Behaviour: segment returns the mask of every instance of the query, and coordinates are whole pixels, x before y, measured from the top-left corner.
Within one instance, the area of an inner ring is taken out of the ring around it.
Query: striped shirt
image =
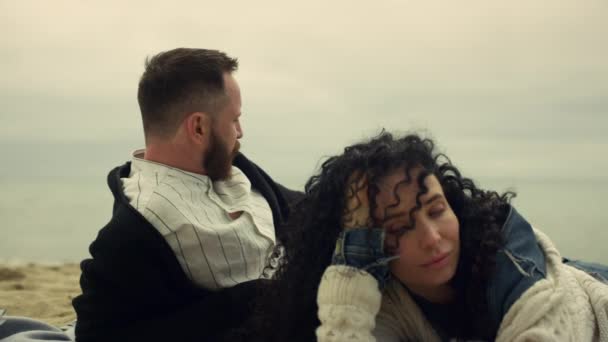
[[[144,150],[139,150],[133,153],[130,176],[122,179],[125,195],[129,198],[130,204],[140,212],[160,233],[171,247],[184,271],[197,285],[210,289],[226,288],[245,281],[260,278],[268,258],[276,243],[272,212],[270,206],[261,194],[251,188],[251,183],[242,171],[233,166],[231,172],[231,177],[227,180],[212,182],[207,176],[188,172],[162,164],[142,159]],[[235,219],[230,218],[230,213],[242,213]]]

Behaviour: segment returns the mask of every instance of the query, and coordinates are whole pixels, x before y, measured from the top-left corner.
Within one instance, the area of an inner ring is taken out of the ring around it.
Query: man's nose
[[[242,130],[240,122],[237,125],[237,139],[241,139],[243,136],[243,130]]]

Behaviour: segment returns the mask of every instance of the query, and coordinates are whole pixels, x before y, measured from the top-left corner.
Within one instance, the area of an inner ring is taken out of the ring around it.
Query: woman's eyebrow
[[[389,210],[385,210],[385,216],[383,220],[382,220],[384,225],[385,224],[390,221],[397,218],[401,217],[404,213],[404,212],[400,210],[391,214],[390,215],[387,211]],[[444,196],[440,193],[436,193],[433,195],[428,199],[423,202],[422,201],[422,206],[425,206],[430,204],[433,202],[444,198]],[[388,209],[391,207],[387,208]]]
[[[437,200],[443,198],[443,195],[439,193],[437,193],[431,197],[423,202],[423,205],[428,205]]]

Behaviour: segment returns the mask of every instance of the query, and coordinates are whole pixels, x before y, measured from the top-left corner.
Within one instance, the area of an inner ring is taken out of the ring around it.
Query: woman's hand
[[[388,276],[388,262],[397,257],[387,257],[384,250],[385,233],[383,228],[372,228],[373,223],[371,219],[368,192],[368,176],[361,172],[355,172],[350,176],[346,187],[345,202],[345,207],[342,218],[342,226],[343,230],[338,237],[331,264],[337,265],[341,264],[357,268],[366,271],[377,279],[380,290],[385,286]]]
[[[369,201],[368,194],[368,180],[366,175],[359,171],[355,172],[348,178],[345,197],[345,208],[342,217],[342,228],[347,229],[365,227],[371,226]]]

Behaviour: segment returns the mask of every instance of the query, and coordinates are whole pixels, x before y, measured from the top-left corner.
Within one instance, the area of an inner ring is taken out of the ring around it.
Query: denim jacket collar
[[[537,281],[545,277],[546,273],[546,267],[545,256],[541,248],[538,244],[532,227],[514,207],[510,206],[508,215],[502,227],[504,242],[504,247],[497,252],[495,270],[488,284],[486,295],[488,301],[489,317],[497,331],[503,317],[518,298]]]

